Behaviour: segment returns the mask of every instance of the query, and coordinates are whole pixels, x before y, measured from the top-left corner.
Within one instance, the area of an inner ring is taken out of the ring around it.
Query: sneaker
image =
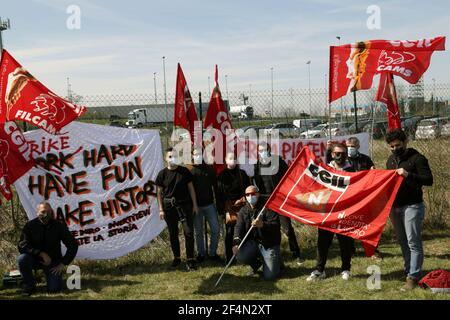
[[[305,263],[305,259],[302,259],[299,252],[293,252],[292,255],[292,259],[297,262],[295,263],[299,266],[303,265]]]
[[[325,271],[321,272],[317,270],[314,270],[311,274],[306,280],[307,281],[313,281],[321,279],[323,279],[327,276],[326,275]]]
[[[181,263],[181,259],[179,258],[174,258],[174,259],[171,264],[170,267],[174,268],[180,265]]]
[[[204,262],[205,258],[206,257],[202,255],[198,255],[196,259],[197,263],[201,263]]]
[[[413,278],[408,276],[406,279],[406,281],[405,285],[399,290],[404,291],[408,291],[412,290],[417,287],[417,280]]]
[[[346,270],[344,270],[341,274],[343,280],[348,281],[350,277],[350,271]]]
[[[186,267],[186,269],[189,273],[189,271],[193,271],[197,270],[197,267],[195,263],[195,260],[191,260],[187,262]]]

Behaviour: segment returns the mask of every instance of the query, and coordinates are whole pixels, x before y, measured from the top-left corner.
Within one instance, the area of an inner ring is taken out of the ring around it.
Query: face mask
[[[392,150],[392,153],[396,156],[398,157],[404,154],[405,150],[402,146],[401,148],[399,148]]]
[[[333,158],[334,162],[340,165],[344,164],[346,159],[344,155],[345,154],[336,154]]]
[[[258,200],[258,196],[246,196],[246,199],[249,204],[253,206],[256,205],[256,204]]]
[[[270,155],[268,151],[266,149],[265,151],[259,152],[259,155],[261,163],[266,164],[270,162]]]
[[[348,147],[348,156],[352,158],[357,156],[358,152],[359,151],[355,148],[357,147]]]
[[[236,165],[236,161],[234,160],[226,160],[226,162],[227,166],[231,169],[234,169]]]
[[[171,167],[172,166],[176,165],[178,161],[177,162],[177,158],[173,157],[172,157],[168,159],[168,163]]]
[[[194,164],[201,164],[202,162],[202,155],[195,155],[193,156]]]
[[[50,218],[51,218],[50,213],[45,214],[47,215],[43,215],[38,217],[40,221],[44,224],[47,224],[49,222]]]

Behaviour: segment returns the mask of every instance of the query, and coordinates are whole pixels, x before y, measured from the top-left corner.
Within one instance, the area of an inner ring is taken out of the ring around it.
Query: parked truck
[[[134,128],[138,127],[142,127],[145,125],[161,123],[168,122],[173,122],[173,105],[170,109],[168,106],[167,110],[163,105],[162,107],[158,106],[159,107],[148,108],[134,109],[128,113],[128,119],[125,124],[128,127]]]

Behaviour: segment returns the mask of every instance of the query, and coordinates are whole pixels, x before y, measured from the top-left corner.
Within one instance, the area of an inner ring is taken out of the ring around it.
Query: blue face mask
[[[258,200],[258,196],[252,195],[254,196],[246,196],[246,199],[249,204],[253,206],[256,205],[256,204]]]
[[[348,156],[351,158],[353,158],[357,156],[358,152],[359,151],[355,148],[357,147],[348,147]]]

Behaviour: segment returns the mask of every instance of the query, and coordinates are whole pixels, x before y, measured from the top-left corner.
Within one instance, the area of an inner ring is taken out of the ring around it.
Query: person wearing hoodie
[[[400,289],[404,291],[414,289],[417,285],[421,275],[424,256],[422,242],[422,232],[425,209],[423,201],[423,195],[422,186],[431,186],[433,183],[433,176],[426,157],[413,148],[407,148],[407,137],[403,130],[399,129],[395,129],[388,132],[385,139],[391,150],[391,154],[387,160],[386,165],[387,169],[393,169],[404,178],[396,196],[392,209],[390,217],[393,224],[397,240],[401,248],[404,261],[404,269],[406,277],[406,284]]]

